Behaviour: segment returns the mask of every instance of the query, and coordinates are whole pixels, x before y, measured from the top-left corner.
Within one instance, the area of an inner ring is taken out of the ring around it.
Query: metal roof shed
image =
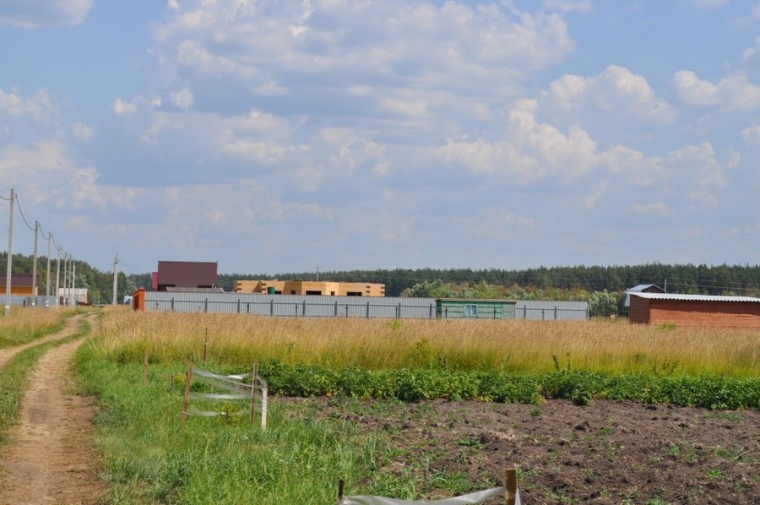
[[[626,298],[624,304],[625,307],[630,307],[630,293],[639,293],[643,292],[648,293],[665,293],[665,290],[654,284],[640,284],[630,289],[626,290]]]
[[[629,319],[630,323],[656,324],[673,323],[679,326],[702,326],[748,328],[760,328],[760,298],[737,296],[722,296],[692,295],[657,293],[630,293],[631,301]]]
[[[515,319],[515,312],[516,301],[477,299],[436,299],[436,314],[438,318],[479,319]]]

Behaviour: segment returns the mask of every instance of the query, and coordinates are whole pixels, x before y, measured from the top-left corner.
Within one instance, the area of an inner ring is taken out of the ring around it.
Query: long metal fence
[[[28,296],[12,295],[10,298],[10,306],[28,307],[55,308],[59,300],[54,296]],[[7,299],[3,294],[2,298],[4,304]]]
[[[322,317],[404,318],[435,319],[435,299],[421,298],[373,297],[298,295],[277,295],[234,293],[190,293],[168,292],[145,292],[145,311],[207,312],[269,316]]]
[[[145,311],[170,311],[188,313],[214,313],[245,314],[263,316],[321,317],[412,319],[436,319],[436,299],[429,298],[375,297],[301,295],[278,295],[243,293],[150,292],[145,292]],[[588,320],[588,303],[581,302],[517,301],[514,314],[509,314],[507,318],[551,321],[556,320]]]
[[[589,320],[589,311],[588,302],[564,301],[522,300],[517,302],[515,309],[515,318],[521,319],[545,321],[574,320]]]

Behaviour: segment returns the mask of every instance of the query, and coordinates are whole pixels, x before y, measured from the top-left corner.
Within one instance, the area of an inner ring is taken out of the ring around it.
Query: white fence
[[[182,414],[182,422],[185,423],[187,416],[192,415],[210,417],[224,416],[229,418],[245,416],[249,416],[249,421],[253,424],[256,411],[260,412],[262,430],[266,428],[268,389],[267,382],[258,376],[258,366],[254,365],[251,373],[228,375],[220,375],[200,369],[194,369],[192,364],[189,364],[185,381],[185,393]],[[213,389],[225,391],[225,393],[196,392],[190,391],[193,380],[206,384]],[[190,400],[204,405],[221,402],[225,404],[223,408],[215,410],[195,410],[190,408]],[[252,377],[251,384],[241,382],[247,377]],[[234,408],[229,407],[234,404]]]

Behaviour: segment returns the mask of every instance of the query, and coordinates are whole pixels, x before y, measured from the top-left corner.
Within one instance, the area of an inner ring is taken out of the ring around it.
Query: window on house
[[[472,317],[477,316],[477,306],[475,305],[465,305],[465,314],[466,316],[470,316]]]

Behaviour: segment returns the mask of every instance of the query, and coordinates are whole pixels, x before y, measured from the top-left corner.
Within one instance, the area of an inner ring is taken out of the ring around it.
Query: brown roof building
[[[760,328],[760,298],[737,296],[716,296],[672,294],[660,293],[630,292],[630,304],[629,321],[633,323],[654,324],[673,323],[678,326],[701,326],[751,328]]]
[[[26,296],[36,296],[37,294],[33,286],[33,275],[25,273],[13,273],[11,276],[11,295]],[[0,277],[0,294],[4,294],[6,291],[6,274],[2,274]]]
[[[155,287],[157,291],[167,291],[171,289],[175,291],[179,291],[183,289],[215,289],[219,288],[217,269],[217,262],[196,262],[174,261],[159,261],[158,266],[158,271],[155,276],[156,282]]]

